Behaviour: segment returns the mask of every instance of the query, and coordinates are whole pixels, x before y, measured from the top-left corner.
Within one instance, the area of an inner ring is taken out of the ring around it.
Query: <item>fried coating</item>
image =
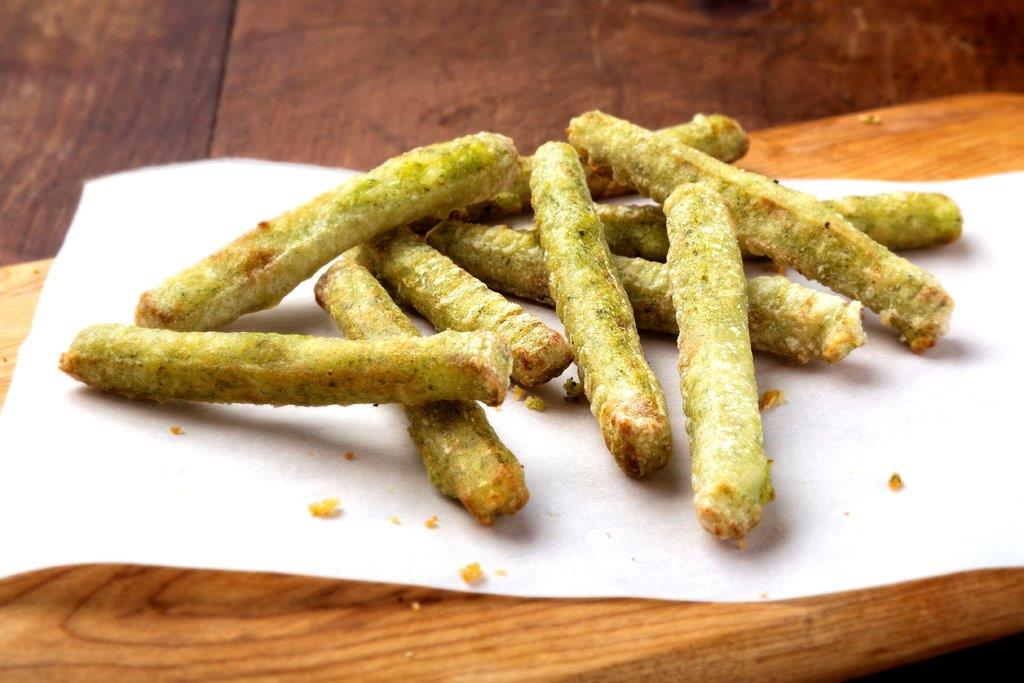
[[[629,182],[642,193],[661,202],[679,185],[694,181],[720,193],[731,211],[739,241],[751,254],[764,255],[859,301],[880,314],[883,323],[896,329],[915,352],[924,351],[946,332],[954,303],[934,276],[896,255],[855,228],[846,219],[811,196],[778,185],[768,178],[730,166],[691,148],[595,110],[572,120],[568,131],[569,139],[583,156],[613,168],[616,177]]]
[[[536,386],[560,375],[573,359],[571,348],[563,337],[521,307],[492,290],[409,230],[403,228],[377,241],[359,248],[359,259],[384,281],[399,302],[411,305],[437,328],[465,331],[490,330],[506,341],[513,356],[512,380],[524,386]]]
[[[802,286],[781,276],[759,276],[747,281],[749,335],[755,349],[775,354],[796,363],[806,363],[815,358],[833,364],[866,342],[861,321],[861,303]],[[543,251],[536,231],[518,230],[503,226],[484,226],[451,221],[438,225],[425,236],[428,242],[493,289],[548,304],[552,303]],[[633,309],[635,322],[639,329],[676,334],[678,330],[668,283],[666,264],[641,259],[612,255],[612,262]]]
[[[768,461],[764,452],[760,410],[747,319],[746,278],[729,211],[716,191],[697,185],[685,183],[672,192],[665,203],[670,246],[667,258],[671,294],[677,317],[680,382],[690,441],[691,471],[695,506],[703,528],[721,538],[744,538],[760,519],[762,506],[773,498]]]
[[[501,135],[480,133],[447,142],[418,148],[391,159],[366,174],[348,180],[332,192],[260,225],[210,256],[142,295],[136,311],[136,321],[139,326],[183,330],[211,330],[231,322],[241,315],[274,306],[299,283],[313,275],[323,265],[347,249],[421,217],[443,213],[493,196],[511,184],[517,171],[517,154],[512,141]]]
[[[362,341],[267,333],[181,332],[102,323],[82,329],[60,360],[60,369],[85,384],[134,398],[232,403],[315,406],[398,402],[412,405],[435,400],[480,400],[495,406],[504,401],[512,359],[504,342],[490,332],[444,333],[429,338]]]
[[[548,142],[536,151],[531,182],[532,200],[540,240],[550,276],[550,291],[574,352],[587,397],[607,445],[621,468],[630,476],[638,477],[653,473],[665,465],[672,452],[671,435],[665,399],[657,379],[644,358],[629,301],[616,275],[586,183],[585,173],[575,150],[565,143]]]
[[[409,433],[416,446],[430,482],[444,495],[457,499],[482,524],[490,526],[498,516],[514,514],[526,504],[529,498],[522,467],[514,455],[498,438],[480,407],[472,401],[439,401],[403,407],[409,426]],[[347,256],[342,256],[322,275],[315,288],[316,299],[345,335],[352,339],[381,339],[419,337],[419,331],[402,312],[371,273]]]

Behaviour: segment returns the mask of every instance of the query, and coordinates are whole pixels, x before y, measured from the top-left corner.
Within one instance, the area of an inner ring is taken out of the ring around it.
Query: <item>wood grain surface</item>
[[[869,108],[979,90],[1024,90],[1024,3],[1001,0],[850,0],[843,2],[740,0],[641,1],[575,0],[288,0],[5,0],[0,13],[0,265],[53,255],[60,245],[85,178],[146,164],[230,154],[364,169],[403,149],[481,129],[496,129],[513,136],[527,153],[548,138],[558,137],[571,116],[596,106],[654,127],[684,120],[697,111],[722,111],[738,118],[751,130]]]
[[[82,179],[142,165],[207,157],[230,14],[230,0],[6,0],[0,4],[0,265],[53,255],[62,240],[79,199]]]
[[[813,680],[854,676],[1024,631],[1024,570],[987,570],[807,599],[747,604],[677,603],[641,600],[551,600],[508,598],[376,584],[263,574],[94,565],[39,571],[0,582],[0,678],[5,680],[274,679],[290,676],[313,679],[446,678],[473,679],[672,679],[733,680],[756,671],[759,679]],[[890,178],[949,177],[1024,167],[1024,96],[975,95],[879,111],[881,126],[865,126],[854,115],[754,133],[750,164],[777,175],[864,175],[853,160]],[[0,401],[48,263],[43,261],[0,270]],[[1011,160],[993,152],[990,164],[967,160],[975,149],[986,158],[990,149],[1018,150]]]

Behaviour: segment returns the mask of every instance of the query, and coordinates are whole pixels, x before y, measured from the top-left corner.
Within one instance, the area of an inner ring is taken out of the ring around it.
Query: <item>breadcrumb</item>
[[[356,457],[354,453],[355,452],[349,451],[344,453],[344,456],[346,460],[351,461],[355,459]]]
[[[787,402],[783,391],[779,389],[771,389],[764,392],[761,396],[759,402],[759,407],[762,412],[783,405]]]
[[[174,435],[182,435],[185,433],[182,427],[178,425],[174,425],[170,427],[170,433]]]
[[[528,394],[524,388],[516,384],[512,386],[511,392],[515,400],[521,401],[527,398]]]
[[[423,523],[429,529],[436,529],[438,522],[438,515],[434,515]]]
[[[411,607],[413,611],[420,611],[421,607],[421,605],[418,601],[414,601],[411,603]]]
[[[746,538],[740,538],[737,543],[737,545],[738,549],[742,551],[746,549],[747,543]]]
[[[322,518],[329,518],[337,516],[340,512],[338,509],[340,502],[337,498],[328,498],[315,502],[308,505],[309,512],[312,516]]]
[[[525,401],[525,404],[528,409],[540,412],[545,411],[545,404],[543,400],[540,396],[532,395],[528,395]]]
[[[498,576],[505,577],[509,576],[506,570],[502,568],[500,568],[494,571],[494,573]]]
[[[397,515],[393,515],[390,517],[390,521],[392,524],[399,525],[402,523]]]
[[[889,489],[895,492],[903,489],[904,485],[903,481],[899,473],[894,472],[891,476],[888,481],[888,485]]]
[[[871,113],[866,114],[862,114],[858,116],[858,121],[866,125],[879,125],[882,123],[882,119],[878,115]]]
[[[569,402],[576,402],[582,400],[585,394],[583,386],[574,379],[570,377],[564,382],[565,400]]]
[[[460,569],[460,575],[463,581],[467,584],[473,584],[479,581],[483,578],[483,572],[480,566],[479,562],[474,562]]]

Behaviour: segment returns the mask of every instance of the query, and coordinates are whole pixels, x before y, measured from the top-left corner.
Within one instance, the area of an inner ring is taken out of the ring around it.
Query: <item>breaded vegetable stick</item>
[[[760,276],[748,280],[749,326],[752,344],[755,349],[775,354],[797,363],[818,359],[831,363],[839,361],[865,341],[860,314],[862,304],[803,286],[780,276]],[[548,273],[536,231],[517,230],[503,226],[482,226],[451,221],[439,225],[426,235],[427,241],[493,289],[546,303],[552,303],[548,286]],[[612,261],[633,309],[638,329],[676,334],[678,330],[668,284],[668,272],[665,264],[642,259],[612,255]]]
[[[224,248],[142,295],[136,313],[137,325],[182,330],[207,330],[223,326],[245,313],[272,307],[296,286],[341,252],[401,225],[494,196],[513,182],[517,168],[517,155],[512,141],[501,135],[481,133],[417,149],[391,159],[367,174],[343,182],[328,198],[318,197],[305,205],[259,225]]]
[[[742,157],[747,151],[749,143],[746,133],[737,121],[721,114],[698,114],[689,122],[656,131],[726,162],[732,162]],[[512,187],[490,199],[453,212],[440,218],[455,218],[469,222],[483,222],[518,215],[530,210],[530,176],[532,165],[532,157],[520,157],[519,173]],[[631,193],[632,188],[616,181],[608,168],[589,167],[587,181],[593,199]]]
[[[732,214],[740,243],[753,254],[766,255],[879,312],[882,322],[897,329],[915,352],[923,351],[946,331],[954,303],[935,278],[856,230],[846,219],[811,196],[777,185],[771,179],[724,164],[698,151],[601,112],[591,112],[571,120],[568,137],[581,153],[602,164],[611,166],[617,178],[624,179],[657,201],[664,201],[676,186],[695,181],[721,194]]]
[[[85,384],[136,398],[214,402],[312,406],[399,402],[411,405],[436,400],[480,400],[495,406],[503,402],[512,362],[506,345],[491,332],[443,333],[428,338],[363,341],[265,333],[180,332],[101,323],[82,330],[59,361],[62,370]]]
[[[359,248],[359,257],[364,265],[381,277],[400,302],[413,306],[439,330],[490,330],[507,342],[513,357],[512,379],[523,386],[535,386],[560,375],[572,361],[572,350],[564,338],[521,307],[495,292],[404,227],[389,236]]]
[[[834,200],[826,200],[822,203],[839,212],[856,228],[889,249],[896,250],[942,245],[954,241],[961,233],[962,219],[959,209],[953,201],[944,195],[934,193],[896,192],[865,196],[852,196]],[[595,209],[605,228],[604,233],[611,252],[625,256],[639,256],[648,260],[665,261],[668,247],[664,213],[657,205],[620,205],[598,204]]]
[[[480,523],[490,525],[500,515],[513,514],[523,507],[529,498],[521,465],[494,432],[480,407],[472,401],[439,401],[402,407],[409,423],[409,433],[415,443],[430,481],[443,494],[459,500]],[[344,334],[351,339],[378,339],[420,337],[419,331],[393,302],[378,281],[364,268],[348,257],[341,257],[321,277],[316,286],[316,300],[329,314]]]
[[[699,520],[706,530],[721,538],[742,538],[759,522],[762,506],[773,498],[768,461],[764,453],[761,419],[747,320],[746,278],[729,211],[718,194],[707,187],[689,184],[678,187],[665,202],[670,246],[667,263],[678,328],[679,370],[690,445],[692,485]]]
[[[641,477],[662,468],[672,453],[671,434],[664,395],[656,378],[644,358],[629,302],[615,272],[587,186],[583,169],[575,150],[565,143],[547,142],[535,153],[531,185],[533,206],[539,235],[549,273],[551,294],[573,349],[586,394],[605,441],[620,467],[630,476]]]
[[[895,192],[865,196],[852,196],[823,202],[828,206],[841,214],[856,228],[890,249],[895,250],[936,246],[950,243],[959,238],[962,230],[962,215],[956,203],[947,196],[936,193],[906,192]]]

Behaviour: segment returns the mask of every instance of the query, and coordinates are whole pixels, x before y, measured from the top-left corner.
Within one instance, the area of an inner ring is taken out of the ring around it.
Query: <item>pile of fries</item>
[[[520,157],[509,138],[485,132],[409,151],[254,229],[140,297],[133,326],[100,324],[82,330],[59,361],[62,370],[85,384],[136,398],[304,406],[401,403],[429,479],[442,494],[458,499],[482,525],[521,509],[529,499],[521,465],[494,432],[477,402],[500,405],[511,381],[528,388],[558,377],[573,361],[606,445],[625,474],[642,478],[664,467],[672,452],[670,420],[663,391],[643,355],[637,328],[678,335],[680,384],[687,418],[695,506],[701,524],[717,537],[742,539],[756,525],[773,492],[764,447],[751,349],[772,353],[796,363],[839,361],[864,342],[861,305],[872,309],[917,353],[945,333],[954,303],[934,277],[891,251],[949,243],[961,234],[959,207],[942,194],[896,193],[824,202],[732,165],[749,147],[745,131],[728,116],[703,114],[680,126],[651,131],[595,110],[571,120],[565,142],[547,142],[531,157]],[[346,338],[213,331],[247,313],[269,308],[335,258],[315,286],[316,299]],[[812,290],[780,275],[745,278],[743,257],[767,257],[847,297]],[[504,294],[554,304],[566,336],[546,325]],[[651,198],[660,206],[595,205],[594,199],[634,191]],[[415,307],[440,333],[423,338],[397,304]],[[486,224],[533,209],[533,230]]]

